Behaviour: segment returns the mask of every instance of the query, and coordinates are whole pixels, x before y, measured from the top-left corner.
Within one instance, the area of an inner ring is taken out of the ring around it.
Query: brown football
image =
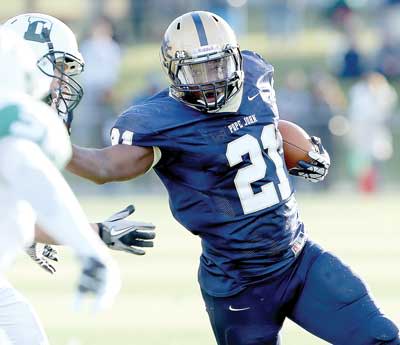
[[[299,160],[309,161],[310,159],[308,155],[309,151],[315,150],[314,144],[312,142],[310,137],[304,129],[297,125],[289,121],[283,120],[279,120],[278,127],[283,139],[283,144],[284,156],[287,168],[290,169],[296,166]]]

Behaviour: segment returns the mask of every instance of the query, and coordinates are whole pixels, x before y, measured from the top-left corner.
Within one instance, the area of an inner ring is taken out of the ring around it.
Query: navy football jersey
[[[296,203],[283,157],[281,137],[277,129],[278,116],[273,85],[273,67],[254,52],[243,51],[244,67],[244,83],[242,89],[240,107],[233,112],[202,113],[170,97],[166,89],[138,105],[131,107],[119,116],[111,132],[113,144],[130,144],[148,147],[157,146],[163,155],[154,168],[169,193],[169,204],[173,215],[186,229],[201,237],[203,252],[200,260],[199,279],[201,287],[209,294],[215,296],[227,296],[237,293],[250,284],[266,279],[287,268],[293,262],[303,238],[303,225],[299,219]]]

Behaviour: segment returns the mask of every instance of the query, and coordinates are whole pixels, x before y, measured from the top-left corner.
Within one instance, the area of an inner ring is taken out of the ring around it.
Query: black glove
[[[298,166],[288,170],[291,175],[302,177],[314,183],[318,182],[323,181],[327,174],[330,166],[330,157],[328,153],[324,148],[321,143],[320,138],[314,136],[310,138],[316,147],[318,151],[312,151],[308,152],[308,156],[312,159],[309,162],[301,161],[298,162]]]
[[[138,255],[144,255],[145,251],[140,248],[153,247],[154,244],[152,240],[155,238],[154,225],[150,223],[131,221],[125,219],[135,211],[133,204],[128,206],[128,207],[114,214],[106,220],[104,222],[98,223],[100,237],[108,247],[114,250],[119,250]]]

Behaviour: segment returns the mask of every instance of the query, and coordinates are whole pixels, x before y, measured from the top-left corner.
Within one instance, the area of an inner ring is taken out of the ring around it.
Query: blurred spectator
[[[138,42],[142,42],[145,38],[146,30],[146,20],[149,16],[149,1],[137,0],[129,0],[129,17],[131,21],[132,25],[133,35]]]
[[[368,73],[350,89],[349,96],[349,118],[351,127],[349,140],[350,148],[350,156],[349,162],[351,171],[357,180],[358,184],[359,190],[363,192],[375,192],[378,186],[379,169],[385,161],[391,158],[393,152],[391,131],[390,131],[388,121],[393,114],[394,108],[397,102],[397,95],[394,89],[387,81],[383,75],[376,73]]]
[[[284,85],[283,87],[277,89],[276,93],[277,101],[280,117],[281,119],[293,122],[306,129],[312,119],[310,116],[310,94],[308,88],[308,80],[307,76],[303,70],[299,69],[291,71],[286,75]],[[306,190],[312,188],[309,184],[305,183],[296,179],[290,179],[297,190]]]
[[[348,1],[344,0],[336,0],[327,8],[326,13],[327,17],[331,20],[333,24],[340,28],[345,27],[349,21],[350,21],[353,14],[353,12],[348,3]]]
[[[303,127],[307,127],[310,121],[310,94],[308,90],[308,80],[304,71],[299,69],[291,71],[286,75],[284,86],[277,90],[277,102],[281,118],[298,124]]]
[[[343,35],[338,43],[333,45],[333,49],[330,54],[328,63],[333,74],[338,77],[343,78],[358,78],[362,76],[366,68],[366,60],[362,53],[355,33],[349,33],[350,39],[348,35]]]
[[[272,0],[270,1],[265,1],[266,21],[267,33],[275,35],[282,35],[291,38],[293,34],[298,32],[302,30],[303,26],[303,14],[304,6],[305,2],[297,0]]]
[[[396,79],[400,77],[400,50],[399,41],[391,40],[390,37],[385,37],[383,41],[382,47],[378,50],[375,61],[375,67],[377,71],[381,73],[386,77],[390,79]]]
[[[83,98],[82,103],[78,109],[79,113],[75,120],[75,125],[73,131],[77,143],[84,146],[93,145],[102,146],[103,142],[102,135],[103,123],[114,114],[113,106],[113,88],[118,79],[121,56],[120,48],[113,38],[113,29],[111,21],[106,17],[100,17],[94,22],[90,32],[90,36],[80,44],[80,48],[85,61],[85,70],[82,76],[82,81],[85,94]]]
[[[361,54],[357,47],[357,44],[354,42],[352,42],[347,50],[343,54],[339,72],[337,76],[344,78],[355,78],[359,77],[363,74],[364,70],[362,55]]]
[[[325,72],[315,72],[311,78],[310,97],[310,116],[311,118],[306,129],[309,134],[320,137],[325,148],[329,153],[331,157],[331,161],[335,161],[337,151],[334,144],[333,135],[330,129],[329,123],[335,116],[344,114],[346,107],[346,99],[337,80]],[[321,188],[325,188],[329,187],[331,179],[330,181],[329,175],[325,183],[320,185]]]
[[[386,76],[388,78],[392,79],[400,77],[400,66],[399,62],[400,56],[400,28],[398,24],[400,19],[400,5],[387,6],[382,12],[377,34],[383,44],[379,48],[375,57],[375,69]]]

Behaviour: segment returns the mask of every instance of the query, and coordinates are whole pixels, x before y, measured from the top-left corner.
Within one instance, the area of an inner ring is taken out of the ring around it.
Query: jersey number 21
[[[291,193],[290,185],[284,167],[284,163],[278,151],[280,144],[278,140],[274,124],[264,126],[261,136],[262,149],[257,139],[250,134],[246,134],[239,138],[234,140],[227,145],[226,156],[231,167],[235,166],[243,161],[243,155],[249,154],[251,164],[238,170],[234,180],[235,185],[243,210],[244,214],[249,214],[275,205],[289,197]],[[259,180],[264,178],[267,172],[267,165],[263,155],[263,150],[265,150],[269,158],[273,161],[279,182],[277,185],[272,181],[261,186],[261,191],[254,194],[251,184]]]

